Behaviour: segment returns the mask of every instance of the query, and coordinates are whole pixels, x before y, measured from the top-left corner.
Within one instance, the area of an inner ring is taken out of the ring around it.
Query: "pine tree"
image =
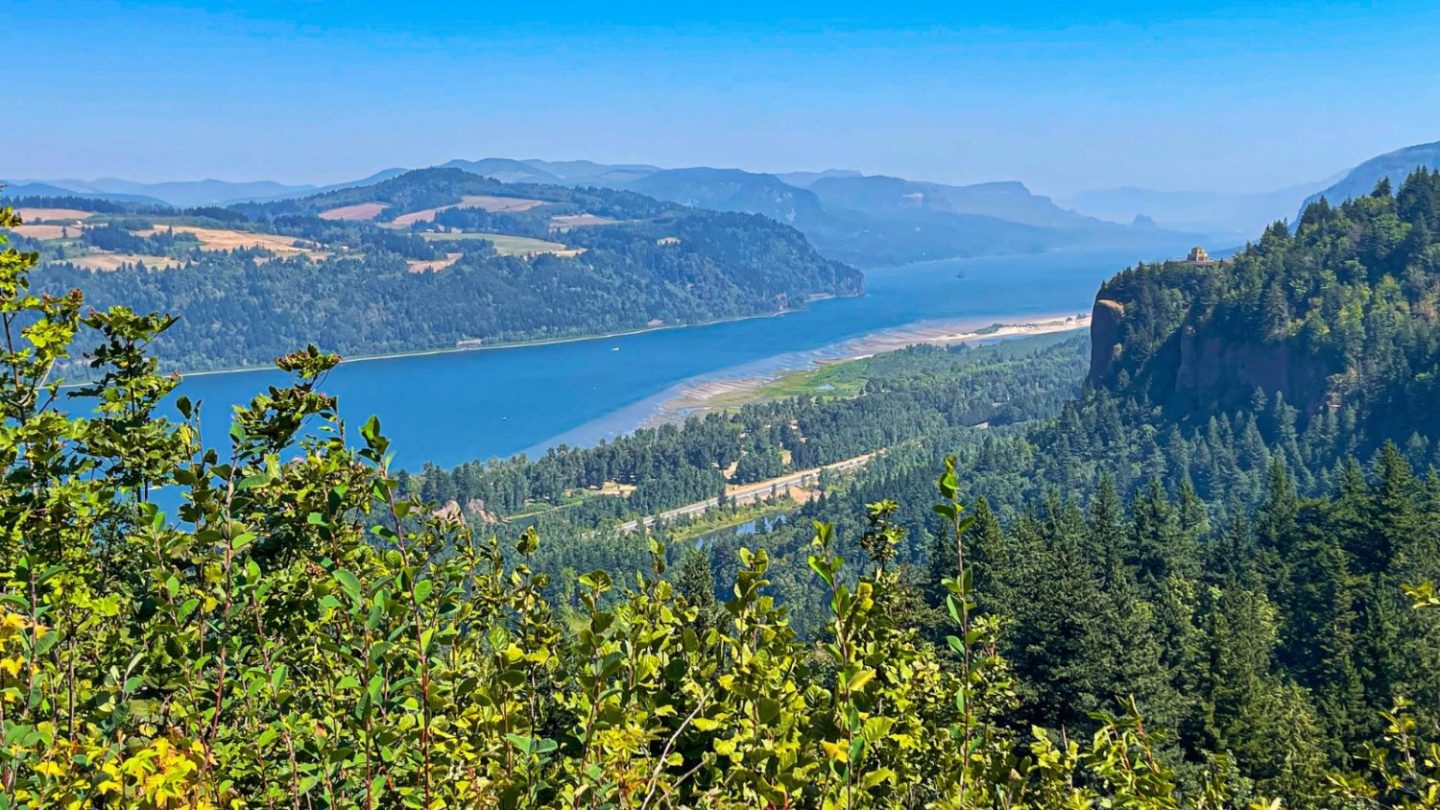
[[[1126,561],[1130,539],[1127,535],[1123,505],[1111,477],[1107,473],[1102,475],[1096,494],[1091,503],[1084,554],[1102,587],[1108,590],[1115,587],[1127,576]]]

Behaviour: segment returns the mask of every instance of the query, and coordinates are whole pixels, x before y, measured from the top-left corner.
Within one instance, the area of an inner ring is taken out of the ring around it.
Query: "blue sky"
[[[457,157],[510,156],[781,170],[837,167],[952,182],[1018,179],[1047,194],[1131,184],[1166,189],[1264,190],[1322,178],[1382,151],[1440,139],[1440,2],[1069,2],[822,3],[442,2],[118,2],[3,0],[0,4],[5,69],[2,177],[173,179],[208,177],[324,183],[357,177],[385,167],[427,165]]]

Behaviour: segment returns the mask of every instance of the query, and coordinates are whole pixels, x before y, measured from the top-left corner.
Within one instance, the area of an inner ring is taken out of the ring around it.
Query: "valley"
[[[868,273],[865,296],[823,300],[779,317],[757,317],[682,328],[654,328],[603,338],[575,338],[495,350],[426,352],[417,355],[343,363],[329,374],[326,386],[359,412],[377,414],[396,442],[398,463],[412,467],[428,461],[448,466],[474,458],[505,457],[524,451],[534,456],[556,445],[587,446],[620,436],[650,422],[687,389],[738,379],[770,378],[824,361],[917,342],[920,335],[972,333],[994,324],[1052,320],[1054,313],[1084,313],[1097,285],[1127,258],[1122,253],[1074,253],[921,264]],[[256,388],[283,379],[278,372],[261,370],[233,374],[187,375],[180,392],[220,412],[248,399]],[[207,436],[223,440],[224,424],[206,422]],[[879,334],[868,350],[855,342]]]
[[[6,76],[0,150],[0,810],[1440,810],[1440,108],[1433,100],[1440,8],[1429,2],[766,4],[17,0],[2,6]]]

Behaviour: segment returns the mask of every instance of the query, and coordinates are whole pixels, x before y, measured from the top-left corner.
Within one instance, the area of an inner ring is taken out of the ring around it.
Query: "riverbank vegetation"
[[[401,477],[402,485],[427,501],[455,505],[470,514],[513,515],[539,503],[561,505],[578,489],[594,493],[583,506],[566,512],[580,526],[637,515],[648,515],[721,495],[728,484],[746,484],[849,459],[947,428],[983,428],[1032,418],[1054,411],[1075,394],[1087,351],[1084,337],[1044,337],[978,348],[921,346],[820,371],[827,379],[844,377],[865,395],[837,398],[832,393],[747,405],[735,411],[691,418],[685,424],[647,428],[591,448],[555,448],[540,458],[468,463],[447,471],[431,465]],[[627,494],[605,494],[606,485],[624,486]]]
[[[860,272],[820,257],[797,231],[759,216],[692,209],[624,192],[506,185],[457,170],[422,170],[372,186],[292,201],[179,211],[80,199],[21,200],[32,211],[53,213],[61,203],[87,216],[22,239],[21,246],[39,253],[44,267],[35,278],[36,290],[57,294],[79,288],[93,304],[177,313],[177,324],[157,337],[154,350],[166,369],[203,370],[258,366],[296,346],[316,341],[326,351],[362,356],[590,335],[766,314],[802,307],[815,295],[856,295],[864,288]],[[325,219],[326,213],[356,209],[361,196],[381,207],[372,220]],[[552,229],[553,217],[603,212],[605,224]],[[496,204],[511,198],[539,204],[517,210]],[[400,224],[415,206],[430,216]],[[84,367],[64,369],[71,378],[84,375]]]

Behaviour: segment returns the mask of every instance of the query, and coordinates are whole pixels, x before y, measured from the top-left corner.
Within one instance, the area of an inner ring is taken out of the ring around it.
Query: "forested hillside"
[[[508,185],[453,169],[414,172],[374,185],[279,202],[182,211],[76,198],[20,201],[28,220],[14,229],[23,246],[40,251],[43,264],[36,288],[54,293],[78,287],[98,306],[117,304],[180,314],[176,326],[159,337],[155,348],[167,368],[202,369],[255,365],[311,341],[337,353],[362,355],[592,334],[778,312],[803,306],[814,296],[859,294],[864,284],[858,271],[820,257],[797,231],[758,216],[695,210],[625,192]]]
[[[1301,425],[1326,412],[1352,410],[1365,438],[1436,433],[1440,412],[1434,406],[1440,391],[1440,312],[1440,245],[1430,227],[1440,221],[1440,174],[1422,169],[1393,192],[1386,179],[1372,193],[1336,207],[1322,201],[1307,208],[1293,235],[1282,223],[1271,227],[1257,243],[1230,261],[1196,264],[1179,262],[1137,267],[1114,278],[1100,289],[1094,313],[1095,348],[1090,382],[1124,394],[1144,397],[1181,419],[1197,420],[1242,406],[1258,390],[1298,408]]]

